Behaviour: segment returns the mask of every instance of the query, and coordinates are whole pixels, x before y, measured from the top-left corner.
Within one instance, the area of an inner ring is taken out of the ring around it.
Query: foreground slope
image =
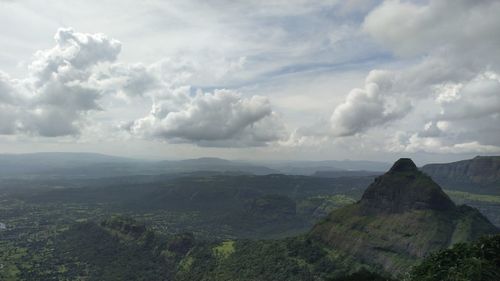
[[[435,281],[458,280],[469,280],[496,281],[500,280],[500,235],[494,235],[496,236],[484,237],[472,243],[462,243],[454,245],[451,249],[447,249],[430,255],[421,263],[412,269],[408,275],[408,281]]]
[[[421,258],[434,251],[446,248],[456,243],[474,240],[484,235],[497,233],[498,229],[476,210],[467,206],[456,206],[434,181],[428,176],[419,171],[411,160],[403,158],[397,161],[387,173],[379,177],[368,187],[360,201],[353,205],[333,211],[325,220],[314,227],[310,235],[334,248],[350,254],[362,262],[372,264],[386,271],[394,273],[400,273]]]

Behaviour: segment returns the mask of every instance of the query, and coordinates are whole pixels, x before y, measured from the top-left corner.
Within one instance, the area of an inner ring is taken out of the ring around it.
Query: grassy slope
[[[371,215],[363,213],[358,204],[355,204],[332,212],[328,218],[314,227],[311,233],[312,236],[324,241],[334,248],[350,253],[364,262],[379,265],[389,272],[401,273],[416,262],[420,258],[431,252],[444,248],[455,243],[469,241],[476,239],[483,233],[492,233],[496,231],[476,210],[468,207],[462,207],[451,213],[447,212],[439,212],[431,210],[414,210],[410,212],[379,215]]]

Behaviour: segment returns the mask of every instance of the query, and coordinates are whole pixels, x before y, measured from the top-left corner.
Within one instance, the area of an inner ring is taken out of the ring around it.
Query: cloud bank
[[[15,68],[0,73],[0,134],[6,138],[53,142],[66,141],[77,144],[85,140],[139,141],[172,149],[183,147],[199,151],[224,151],[217,148],[228,147],[236,154],[259,150],[269,157],[302,153],[319,157],[345,158],[408,153],[416,155],[440,154],[500,153],[500,141],[500,2],[491,0],[367,1],[249,1],[244,3],[206,2],[194,0],[175,2],[150,1],[141,5],[125,0],[121,6],[108,1],[98,10],[89,2],[74,6],[57,2],[43,3],[53,8],[34,13],[41,6],[36,1],[6,4],[0,12],[0,24],[18,27],[15,33],[5,29],[0,33],[6,44],[1,47],[0,62],[7,67],[27,57],[25,50],[33,52],[34,46],[53,46],[35,53],[22,74],[16,76]],[[123,44],[103,34],[82,33],[69,28],[60,28],[51,44],[40,39],[50,33],[32,33],[35,27],[53,32],[61,22],[75,23],[79,30],[99,30],[121,39]],[[117,24],[109,25],[109,18],[115,19]]]
[[[399,141],[387,150],[440,153],[500,152],[500,138],[496,132],[500,131],[500,90],[498,83],[498,74],[500,70],[500,18],[494,15],[500,13],[500,3],[496,1],[442,1],[433,0],[423,3],[414,3],[407,1],[385,1],[366,16],[361,28],[374,39],[402,60],[417,62],[403,68],[387,70],[372,70],[366,79],[364,88],[351,90],[343,102],[336,106],[331,117],[332,133],[334,137],[353,136],[357,134],[368,134],[375,130],[400,131]],[[420,116],[421,129],[412,131],[412,127],[419,123],[410,120],[416,115]]]
[[[99,103],[106,98],[111,101],[122,98],[132,102],[144,102],[147,98],[153,101],[152,109],[148,115],[136,120],[122,120],[129,123],[123,127],[136,137],[161,140],[176,143],[180,142],[191,143],[202,146],[240,147],[253,146],[263,146],[286,137],[285,127],[277,113],[273,111],[268,98],[260,96],[245,97],[240,93],[231,90],[217,89],[212,92],[192,91],[193,77],[206,76],[211,70],[191,61],[165,59],[151,65],[115,63],[121,50],[121,43],[102,34],[89,34],[76,32],[70,28],[60,28],[54,37],[56,44],[53,48],[37,52],[29,67],[29,76],[21,80],[12,79],[6,73],[0,72],[0,134],[25,134],[46,137],[58,137],[79,134],[86,126],[90,126],[88,116],[93,112],[107,110]],[[235,68],[239,68],[244,61],[240,59],[236,62],[228,62],[217,65],[218,72],[209,74],[220,80]]]

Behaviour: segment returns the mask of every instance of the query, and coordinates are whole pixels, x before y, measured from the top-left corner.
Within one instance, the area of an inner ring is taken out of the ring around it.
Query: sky
[[[47,151],[94,152],[147,159],[176,159],[210,156],[232,159],[263,160],[311,160],[344,159],[389,161],[402,157],[411,157],[419,163],[452,161],[482,155],[500,155],[500,1],[492,0],[398,0],[266,1],[192,0],[172,1],[90,0],[58,1],[0,0],[0,153],[25,153]]]

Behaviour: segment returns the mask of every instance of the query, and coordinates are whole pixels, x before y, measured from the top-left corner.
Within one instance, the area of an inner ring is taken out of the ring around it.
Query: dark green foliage
[[[236,252],[229,256],[226,260],[222,261],[220,267],[216,269],[213,276],[213,280],[260,280],[264,281],[295,280],[312,280],[312,276],[305,267],[300,266],[297,262],[288,256],[286,244],[278,240],[274,241],[270,240],[268,241],[241,241],[236,243]]]
[[[332,279],[330,280],[333,281],[391,281],[391,280],[395,281],[394,279],[387,277],[385,277],[376,273],[371,272],[365,269],[363,269],[359,271],[349,275]]]
[[[40,188],[33,192],[17,193],[15,197],[29,204],[47,205],[52,204],[76,204],[86,206],[101,206],[111,213],[127,213],[137,215],[148,213],[179,213],[187,216],[196,215],[199,221],[183,220],[177,228],[181,231],[209,232],[210,239],[214,236],[229,238],[275,238],[294,235],[308,230],[318,220],[318,214],[327,215],[320,212],[314,212],[318,207],[327,208],[331,205],[325,200],[310,200],[321,196],[325,197],[362,190],[370,180],[369,178],[347,178],[333,179],[302,176],[270,175],[265,176],[200,174],[202,175],[180,175],[167,178],[150,176],[151,177],[122,178],[81,181],[82,188]],[[67,181],[48,184],[67,186]],[[305,202],[312,206],[307,209],[301,208]]]
[[[432,254],[428,257],[419,265],[412,269],[409,279],[411,281],[496,281],[500,280],[500,235],[482,238],[475,243],[465,244],[456,244],[453,248],[445,250]]]
[[[72,271],[66,274],[70,279],[79,276],[86,277],[92,280],[171,280],[177,264],[182,258],[194,245],[194,239],[191,235],[185,234],[172,237],[162,236],[147,229],[143,225],[129,219],[121,217],[115,217],[98,225],[92,222],[76,224],[57,238],[54,256],[61,260]]]
[[[159,254],[153,251],[152,245],[140,245],[133,243],[125,243],[116,236],[112,235],[105,230],[92,223],[78,225],[60,237],[59,244],[56,254],[66,258],[71,257],[75,258],[75,263],[81,263],[86,264],[89,272],[89,277],[94,280],[150,280],[159,276],[168,276],[168,268]],[[78,272],[79,275],[86,275],[86,271]],[[146,236],[145,239],[151,239]]]
[[[257,280],[266,281],[333,280],[338,277],[350,274],[353,269],[359,268],[359,265],[348,257],[333,252],[323,244],[305,237],[297,237],[278,240],[263,240],[259,241],[241,240],[234,242],[234,251],[226,256],[214,255],[213,250],[216,245],[198,247],[188,255],[193,261],[189,271],[180,271],[177,277],[181,280],[219,280],[250,281]],[[375,272],[368,276],[378,276]]]

